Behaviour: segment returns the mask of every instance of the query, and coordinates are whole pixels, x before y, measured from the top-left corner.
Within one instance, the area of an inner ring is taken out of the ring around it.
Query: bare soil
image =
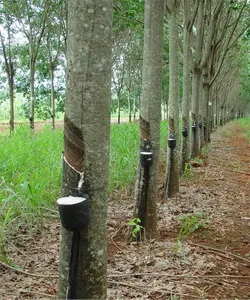
[[[158,224],[159,230],[159,238],[138,245],[129,239],[129,229],[128,222],[132,219],[133,201],[133,196],[125,193],[115,193],[110,201],[108,227],[108,299],[246,299],[250,299],[250,145],[241,134],[239,128],[232,122],[213,133],[207,152],[201,158],[200,163],[193,164],[192,173],[188,178],[181,180],[180,193],[176,196],[164,201],[162,185],[164,181],[165,167],[161,166],[159,174]],[[9,254],[10,260],[16,264],[11,267],[0,263],[0,299],[56,299],[59,244],[59,219],[46,222],[40,233],[32,236],[27,232],[20,232],[18,236],[10,239]],[[200,228],[177,244],[177,241],[181,226],[180,217],[184,217],[190,214],[194,216],[198,214],[202,215],[207,224],[207,228]]]
[[[37,130],[41,129],[45,126],[51,126],[51,120],[45,120],[47,121],[35,122],[34,126],[36,131]],[[9,126],[10,128],[9,122],[1,122],[0,125],[0,132],[6,132],[9,130]],[[55,123],[55,128],[63,128],[64,124],[64,121],[62,120],[56,120]],[[29,125],[28,121],[24,122],[15,122],[13,126],[18,127],[22,125]],[[126,123],[128,122],[128,118],[126,117],[124,117],[120,119],[120,123]],[[110,120],[112,124],[116,124],[118,123],[117,118],[113,118],[113,116]]]

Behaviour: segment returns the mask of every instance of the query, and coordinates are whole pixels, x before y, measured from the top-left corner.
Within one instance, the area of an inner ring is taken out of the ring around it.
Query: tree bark
[[[55,96],[54,79],[54,68],[53,63],[50,67],[51,81],[51,117],[52,127],[54,130],[55,126]]]
[[[190,143],[190,118],[189,116],[191,100],[191,48],[190,50],[191,44],[191,32],[193,23],[190,14],[190,1],[184,0],[184,9],[183,13],[184,23],[184,29],[183,52],[183,90],[182,113],[182,137],[181,141],[182,141],[181,147],[182,151],[181,160],[181,172],[185,171],[185,165],[188,161],[190,157],[190,151],[189,147]]]
[[[30,63],[30,117],[29,115],[30,127],[32,129],[34,129],[34,115],[35,97],[35,61],[33,58],[33,56],[31,52]]]
[[[112,24],[112,0],[91,0],[87,1],[75,0],[68,0],[68,24],[67,57],[67,83],[65,112],[64,155],[63,196],[75,194],[80,174],[84,172],[83,191],[89,195],[90,209],[89,213],[90,219],[89,224],[80,233],[80,241],[77,274],[75,274],[75,299],[106,299],[107,281],[107,247],[106,228],[108,189],[109,165],[110,119],[111,85],[111,67],[112,57],[111,50],[112,44],[111,40]],[[71,238],[71,234],[62,228],[61,230],[59,298],[65,298],[67,285]]]
[[[197,29],[196,37],[195,52],[195,60],[193,70],[193,87],[192,91],[191,112],[192,123],[191,142],[191,157],[195,157],[198,156],[200,150],[199,145],[199,140],[200,132],[198,124],[199,122],[199,103],[200,99],[201,81],[201,75],[202,71],[199,65],[202,58],[202,46],[204,31],[204,0],[201,0],[199,5],[197,17],[197,25],[196,23]]]
[[[164,0],[160,0],[156,1],[146,0],[145,3],[144,41],[143,64],[142,89],[142,94],[140,114],[140,151],[145,150],[144,146],[145,142],[149,145],[150,149],[153,153],[152,164],[150,167],[144,167],[139,163],[137,173],[134,201],[135,199],[134,217],[139,217],[146,234],[146,238],[155,238],[157,234],[156,201],[157,194],[156,193],[158,166],[160,143],[161,100],[162,87],[163,47],[164,6]]]
[[[176,147],[172,148],[168,147],[167,156],[167,168],[165,184],[165,198],[169,198],[179,192],[179,148],[178,144],[179,128],[179,50],[178,17],[178,13],[180,2],[173,0],[167,0],[167,7],[169,23],[169,100],[168,104],[169,108],[168,127],[169,139],[173,137],[176,141]]]

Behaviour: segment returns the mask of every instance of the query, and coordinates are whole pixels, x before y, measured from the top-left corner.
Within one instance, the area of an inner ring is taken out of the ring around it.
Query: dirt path
[[[51,122],[50,120],[46,120],[46,121],[35,122],[35,130],[38,130],[44,127],[45,126],[51,126]],[[8,132],[9,130],[9,122],[1,122],[0,125],[0,132]],[[62,129],[64,125],[64,121],[62,120],[56,120],[55,123],[55,128],[59,128]],[[28,121],[24,122],[15,122],[15,127],[18,127],[22,125],[29,125]],[[120,119],[120,123],[128,123],[129,119],[125,117],[124,117]],[[112,124],[117,124],[117,118],[112,117],[110,120]]]
[[[108,234],[109,238],[108,277],[108,299],[246,299],[250,299],[250,146],[240,134],[239,128],[229,123],[223,128],[213,134],[206,158],[200,167],[191,169],[192,176],[181,181],[181,189],[179,195],[166,201],[161,200],[162,191],[159,187],[158,223],[160,235],[158,239],[151,241],[139,246],[128,241],[129,229],[127,223],[131,220],[133,204],[132,196],[126,195],[120,195],[110,202],[109,211]],[[12,261],[26,272],[25,274],[0,265],[0,299],[48,299],[55,298],[57,283],[57,278],[49,278],[49,274],[57,277],[58,257],[59,223],[54,221],[47,224],[42,232],[34,237],[29,237],[25,231],[11,241],[9,255]],[[180,216],[187,220],[190,215],[195,218],[194,225],[201,227],[177,244],[177,238],[181,227]],[[160,175],[160,183],[162,183],[165,171],[164,166]],[[38,274],[42,277],[35,277],[30,274]],[[232,130],[232,137],[226,134]],[[207,228],[201,228],[204,224]]]

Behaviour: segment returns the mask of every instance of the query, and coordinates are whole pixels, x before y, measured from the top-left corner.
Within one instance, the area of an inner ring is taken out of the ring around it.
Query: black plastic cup
[[[59,198],[57,201],[62,226],[67,230],[70,231],[80,231],[89,224],[89,196],[86,194],[82,194],[81,197],[70,196],[66,197]]]

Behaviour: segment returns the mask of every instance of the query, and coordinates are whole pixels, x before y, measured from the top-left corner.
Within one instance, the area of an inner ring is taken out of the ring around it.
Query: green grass
[[[111,134],[110,157],[110,184],[109,188],[110,192],[114,191],[116,189],[121,189],[126,187],[130,185],[134,182],[138,161],[139,133],[139,127],[137,123],[133,123],[129,124],[111,125]]]
[[[21,216],[22,220],[28,223],[35,221],[37,216],[46,208],[53,205],[60,192],[61,172],[62,132],[59,130],[52,130],[48,127],[38,132],[32,133],[27,126],[22,126],[16,129],[13,136],[1,135],[0,160],[0,218],[2,224],[7,211],[11,208],[10,221],[14,217]]]
[[[239,126],[241,130],[241,134],[246,138],[249,143],[250,143],[250,118],[243,118],[235,121]]]

